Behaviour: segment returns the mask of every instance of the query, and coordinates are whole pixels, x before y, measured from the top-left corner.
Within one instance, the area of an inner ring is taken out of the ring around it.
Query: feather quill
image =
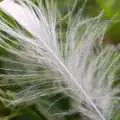
[[[103,45],[102,40],[107,29],[110,21],[105,21],[101,20],[101,15],[94,18],[84,18],[82,15],[81,10],[77,15],[70,18],[69,20],[68,27],[66,32],[65,41],[60,40],[59,34],[58,34],[60,30],[56,28],[57,24],[57,9],[50,6],[49,5],[47,10],[43,7],[39,7],[34,4],[28,0],[19,1],[16,3],[12,0],[5,0],[0,4],[0,8],[9,15],[13,17],[22,27],[32,35],[31,37],[23,32],[19,27],[13,28],[7,24],[4,18],[0,16],[0,30],[11,36],[17,40],[20,45],[20,49],[15,48],[8,44],[5,40],[13,42],[10,38],[0,32],[0,40],[1,44],[0,46],[9,52],[17,57],[17,59],[5,58],[0,58],[11,63],[17,65],[22,65],[24,68],[19,67],[15,69],[14,67],[7,68],[7,71],[15,71],[8,74],[0,74],[4,81],[0,85],[2,86],[8,85],[23,84],[27,84],[21,94],[19,99],[19,95],[15,101],[12,101],[12,104],[16,104],[31,100],[37,97],[44,96],[57,93],[62,92],[67,95],[72,99],[72,105],[74,109],[79,112],[86,116],[91,120],[110,120],[112,112],[114,108],[113,99],[115,99],[115,95],[120,91],[116,88],[113,88],[113,81],[111,81],[115,79],[115,74],[118,68],[119,56],[115,47],[111,45]],[[12,79],[9,84],[9,78]],[[9,47],[5,47],[6,44]],[[6,69],[5,67],[0,69]],[[61,52],[63,51],[64,55]]]

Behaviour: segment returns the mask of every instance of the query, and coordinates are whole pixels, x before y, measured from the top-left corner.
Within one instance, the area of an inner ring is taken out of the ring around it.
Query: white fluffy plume
[[[119,90],[113,87],[113,81],[115,78],[115,74],[118,68],[119,56],[115,47],[111,45],[103,45],[102,40],[107,29],[110,21],[101,21],[101,15],[93,18],[84,18],[81,13],[82,9],[81,7],[79,14],[70,17],[69,19],[68,26],[66,31],[65,40],[62,40],[63,36],[60,35],[61,31],[60,27],[56,27],[59,23],[57,13],[57,9],[53,8],[48,4],[47,8],[39,7],[29,1],[30,0],[19,1],[18,0],[19,4],[14,2],[13,0],[5,0],[0,4],[1,9],[9,15],[13,17],[25,30],[21,29],[16,23],[16,27],[14,27],[5,20],[4,17],[0,17],[0,30],[2,31],[0,34],[0,47],[8,51],[13,57],[6,58],[1,56],[0,59],[12,63],[13,66],[10,65],[0,69],[11,71],[6,74],[0,74],[4,81],[1,81],[0,86],[19,85],[25,85],[20,97],[18,96],[15,101],[12,101],[13,105],[34,99],[38,97],[57,93],[62,92],[68,96],[72,99],[72,108],[86,116],[91,120],[110,120],[112,112],[114,108],[113,99],[117,100],[118,99],[116,95]],[[19,47],[13,47],[9,42],[18,46],[19,43]],[[11,40],[14,38],[16,40]],[[28,31],[29,33],[24,32]]]

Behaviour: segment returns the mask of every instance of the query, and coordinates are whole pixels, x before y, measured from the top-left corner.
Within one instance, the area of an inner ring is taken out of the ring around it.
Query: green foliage
[[[119,8],[120,4],[120,1],[118,0],[105,0],[107,1],[103,0],[96,0],[101,9],[104,11],[104,17],[107,19],[113,19],[112,23],[113,21],[113,23],[109,30],[107,34],[107,39],[109,39],[113,41],[113,43],[117,43],[120,42],[120,6]]]

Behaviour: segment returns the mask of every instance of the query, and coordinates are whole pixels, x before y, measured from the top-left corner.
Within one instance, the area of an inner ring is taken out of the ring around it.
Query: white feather
[[[4,31],[9,34],[15,38],[21,43],[22,49],[20,50],[12,47],[8,48],[4,48],[21,59],[19,61],[13,60],[10,61],[14,63],[23,64],[27,72],[25,74],[15,75],[13,74],[12,79],[18,79],[20,78],[24,80],[18,82],[22,84],[27,83],[33,83],[25,89],[22,97],[12,102],[15,103],[20,103],[24,101],[28,101],[37,97],[62,92],[69,96],[73,101],[72,106],[79,112],[86,116],[92,120],[110,120],[114,105],[112,102],[114,96],[118,91],[112,87],[112,83],[114,79],[114,72],[116,72],[116,66],[119,59],[119,55],[116,55],[116,50],[114,46],[105,46],[100,42],[103,38],[109,23],[109,21],[101,21],[101,15],[94,18],[85,18],[79,14],[70,19],[68,28],[66,32],[66,40],[61,44],[66,44],[61,46],[60,47],[59,41],[59,37],[56,28],[57,23],[56,19],[56,9],[50,7],[47,12],[44,8],[40,8],[36,6],[29,1],[25,0],[28,4],[26,6],[22,1],[20,6],[12,0],[5,0],[0,5],[2,9],[10,15],[20,24],[35,37],[31,38],[25,34],[19,29],[14,29],[5,24],[4,20],[0,19],[0,30]],[[2,75],[7,80],[11,75]],[[47,88],[39,89],[42,85],[47,85]],[[60,48],[64,51],[64,56],[62,56]],[[1,39],[1,43],[8,44],[2,39]],[[37,70],[38,67],[44,68],[44,70]],[[48,84],[52,82],[54,83],[52,87]],[[3,39],[7,36],[2,35]],[[15,83],[16,81],[12,81],[12,84]],[[23,79],[25,75],[26,80]],[[11,41],[10,39],[7,40]],[[4,84],[8,85],[7,83]]]

